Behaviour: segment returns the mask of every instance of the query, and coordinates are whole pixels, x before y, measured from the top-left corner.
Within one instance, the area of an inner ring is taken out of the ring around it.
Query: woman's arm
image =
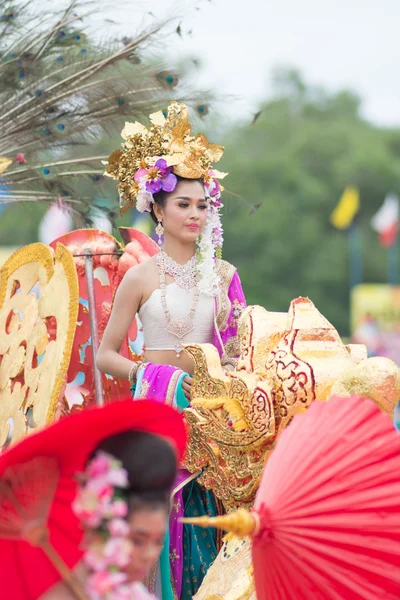
[[[102,340],[97,353],[96,364],[99,370],[116,377],[128,379],[129,373],[132,366],[132,361],[120,355],[119,353],[121,346],[136,315],[142,299],[142,283],[143,279],[141,265],[128,270],[121,282],[116,293],[110,318],[105,330]]]

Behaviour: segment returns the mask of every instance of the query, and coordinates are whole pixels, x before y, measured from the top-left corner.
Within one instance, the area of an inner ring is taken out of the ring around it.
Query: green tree
[[[400,130],[381,128],[363,119],[360,113],[360,101],[352,92],[344,91],[334,94],[307,87],[298,73],[279,71],[275,80],[277,96],[260,108],[261,114],[253,125],[239,126],[227,134],[225,141],[226,151],[221,167],[230,174],[226,181],[225,204],[225,235],[224,256],[238,267],[249,304],[260,304],[273,311],[287,310],[290,300],[300,295],[308,296],[344,336],[349,332],[349,294],[347,234],[335,230],[330,224],[330,215],[347,184],[359,186],[361,199],[360,223],[362,235],[365,282],[386,282],[386,256],[369,224],[370,217],[379,207],[388,191],[400,192]],[[242,197],[243,203],[229,196],[229,190]],[[250,206],[260,204],[256,212]]]

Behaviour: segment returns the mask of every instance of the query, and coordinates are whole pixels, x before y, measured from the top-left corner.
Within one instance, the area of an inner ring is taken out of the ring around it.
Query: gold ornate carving
[[[249,541],[245,540],[241,540],[235,537],[231,537],[225,541],[217,558],[209,570],[200,588],[194,598],[194,600],[256,600],[255,587],[253,575],[251,545]]]
[[[370,398],[384,411],[388,413],[392,419],[395,407],[400,397],[400,372],[396,364],[388,358],[382,357],[373,357],[351,366],[343,372],[332,388],[332,394],[338,395],[346,397],[355,394]]]
[[[356,346],[346,347],[335,329],[306,297],[293,300],[287,314],[271,313],[260,307],[248,307],[243,313],[239,323],[238,336],[240,347],[240,356],[236,371],[225,372],[221,365],[217,351],[212,345],[188,346],[185,350],[194,358],[195,370],[192,386],[192,405],[184,411],[190,430],[190,444],[185,462],[191,472],[202,470],[200,481],[221,499],[227,511],[242,506],[251,506],[263,467],[280,433],[295,415],[304,411],[314,399],[325,400],[331,396],[332,389],[339,393],[362,393],[372,398],[385,410],[391,414],[400,392],[400,376],[398,367],[389,359],[363,359],[365,348]]]
[[[315,398],[326,401],[334,392],[345,396],[356,392],[370,397],[390,415],[400,394],[400,372],[396,365],[388,359],[367,359],[365,346],[344,345],[334,327],[320,314],[311,301],[305,298],[298,298],[291,303],[288,313],[271,313],[259,306],[249,306],[239,320],[238,335],[240,354],[236,371],[225,372],[220,365],[217,350],[211,346],[191,346],[186,349],[194,360],[195,368],[192,390],[192,406],[184,411],[190,430],[190,443],[185,463],[191,472],[202,468],[201,482],[222,500],[227,511],[241,507],[251,507],[264,465],[279,435],[296,413],[303,412]],[[243,558],[238,565],[233,557],[224,556],[227,542],[204,580],[194,600],[226,600],[255,599],[254,583],[251,571],[251,543],[246,541],[238,553]]]
[[[267,389],[253,374],[247,374],[245,379],[234,372],[226,374],[221,366],[216,348],[211,345],[188,346],[184,349],[194,358],[196,366],[195,376],[192,385],[192,408],[184,410],[190,429],[190,446],[187,456],[187,467],[193,472],[207,467],[199,480],[208,488],[213,489],[227,508],[235,507],[248,498],[252,501],[263,467],[263,458],[267,450],[267,446],[274,436],[275,426],[275,417]]]
[[[79,296],[76,270],[72,256],[66,248],[59,243],[55,253],[45,245],[39,243],[26,246],[15,252],[4,265],[0,272],[0,447],[11,441],[16,441],[29,432],[54,420],[58,402],[68,368],[77,320]]]

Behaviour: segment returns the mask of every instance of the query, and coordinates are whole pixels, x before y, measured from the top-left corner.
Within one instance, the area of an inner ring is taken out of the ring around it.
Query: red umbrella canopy
[[[297,416],[281,436],[266,466],[257,495],[254,508],[260,519],[259,533],[253,538],[253,555],[255,579],[258,600],[399,600],[400,594],[400,438],[389,418],[370,400],[358,397],[346,398],[336,397],[327,402],[314,402],[305,414]]]
[[[83,556],[80,547],[83,533],[78,520],[72,511],[71,505],[77,491],[76,474],[84,470],[88,458],[102,440],[108,436],[128,430],[143,431],[164,437],[176,447],[179,462],[183,458],[186,442],[186,432],[182,417],[172,408],[155,402],[127,400],[110,404],[102,408],[94,408],[72,415],[41,431],[30,436],[0,456],[0,597],[12,600],[35,600],[62,578],[41,547],[35,547],[35,523],[46,520],[50,545],[62,558],[69,569],[73,568]]]

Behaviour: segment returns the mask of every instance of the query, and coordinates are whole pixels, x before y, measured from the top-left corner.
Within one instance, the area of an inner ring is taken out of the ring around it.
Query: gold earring
[[[161,220],[158,220],[158,224],[155,230],[156,234],[158,237],[158,243],[161,247],[162,243],[162,237],[164,233],[164,229]]]

